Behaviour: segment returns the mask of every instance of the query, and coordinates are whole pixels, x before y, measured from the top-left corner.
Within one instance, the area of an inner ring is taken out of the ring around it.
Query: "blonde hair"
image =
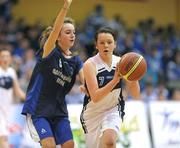
[[[39,39],[40,47],[41,48],[43,48],[44,45],[51,32],[53,29],[53,27],[52,26],[48,26],[42,33]],[[67,23],[69,23],[75,26],[75,22],[72,18],[68,17],[67,16],[64,20],[64,24]]]

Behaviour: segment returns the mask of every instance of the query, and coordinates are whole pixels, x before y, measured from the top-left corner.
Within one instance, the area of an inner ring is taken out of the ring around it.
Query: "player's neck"
[[[62,53],[65,58],[67,58],[67,59],[72,57],[72,52],[68,50],[69,51],[66,50],[65,52],[63,49]]]
[[[1,65],[0,67],[5,71],[8,69],[8,66],[4,65]]]
[[[112,64],[112,55],[106,55],[104,56],[100,55],[101,59],[105,62],[103,63],[106,63],[110,68]]]
[[[64,56],[65,57],[67,58],[72,56],[72,52],[68,49],[70,48],[64,48],[60,46],[59,47],[59,48]]]

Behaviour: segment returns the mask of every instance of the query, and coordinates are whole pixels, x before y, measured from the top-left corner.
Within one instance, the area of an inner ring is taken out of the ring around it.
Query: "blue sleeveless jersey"
[[[27,92],[26,100],[23,107],[22,114],[28,114],[26,113],[33,115],[47,117],[56,117],[54,116],[62,117],[66,117],[68,116],[67,107],[65,100],[65,95],[70,91],[73,86],[75,82],[76,76],[81,68],[82,68],[83,64],[79,56],[74,56],[69,59],[65,58],[62,54],[60,50],[61,49],[55,48],[48,56],[48,57],[42,59],[42,58],[38,59],[37,63],[35,67],[28,87]]]

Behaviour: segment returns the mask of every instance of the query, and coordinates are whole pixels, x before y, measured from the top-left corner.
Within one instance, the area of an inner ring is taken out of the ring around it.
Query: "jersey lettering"
[[[100,76],[99,79],[100,83],[99,81],[99,86],[102,86],[104,82],[104,76]]]

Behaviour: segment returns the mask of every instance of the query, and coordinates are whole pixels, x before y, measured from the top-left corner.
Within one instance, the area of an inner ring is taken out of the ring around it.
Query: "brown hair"
[[[117,41],[117,34],[112,28],[108,27],[104,27],[100,28],[97,32],[96,31],[95,38],[96,43],[98,39],[98,35],[101,33],[108,33],[112,35],[115,41]]]
[[[95,41],[97,44],[98,36],[100,33],[108,33],[112,35],[115,42],[117,41],[117,36],[118,36],[117,32],[114,32],[116,31],[111,28],[107,26],[105,27],[103,27],[99,28],[95,34],[95,38],[94,36],[95,40]],[[98,51],[96,48],[93,53],[93,55],[97,54],[98,52]]]

